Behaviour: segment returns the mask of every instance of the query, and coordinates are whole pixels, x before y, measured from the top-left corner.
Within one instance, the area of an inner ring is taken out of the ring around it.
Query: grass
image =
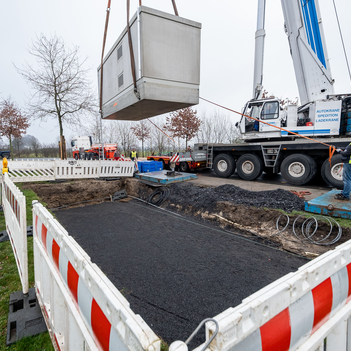
[[[6,242],[0,243],[0,351],[10,350],[27,351],[44,351],[54,350],[50,337],[48,332],[40,334],[36,336],[25,338],[7,347],[6,343],[7,323],[10,293],[21,290],[21,285],[17,268],[14,256],[10,242]],[[33,245],[33,237],[28,237],[28,262],[29,288],[34,287],[34,268]],[[27,225],[32,225],[32,217],[31,204],[33,200],[38,200],[38,196],[31,190],[22,190],[26,197]],[[0,211],[0,231],[5,230],[5,222],[4,213]],[[18,183],[17,186],[21,187]]]

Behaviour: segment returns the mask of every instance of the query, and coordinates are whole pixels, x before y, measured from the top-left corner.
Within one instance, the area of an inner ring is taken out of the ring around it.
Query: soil
[[[295,232],[300,239],[304,239],[301,233],[301,229],[306,218],[299,218],[295,215],[283,216],[281,209],[289,213],[294,210],[303,211],[305,202],[297,196],[285,190],[279,189],[272,191],[251,192],[229,184],[216,187],[200,187],[186,181],[168,186],[168,195],[161,207],[184,216],[198,219],[204,222],[214,224],[228,231],[234,231],[252,240],[256,241],[307,257],[313,258],[333,248],[351,238],[351,228],[342,228],[342,236],[337,243],[330,245],[317,245],[306,240],[298,240],[293,231],[293,224],[296,219]],[[111,200],[114,192],[125,189],[129,195],[140,198],[147,201],[156,188],[145,184],[135,179],[127,179],[109,181],[95,180],[84,180],[61,183],[30,183],[24,184],[24,188],[29,188],[36,192],[42,201],[46,203],[49,209],[55,209],[65,207],[80,207]],[[330,224],[319,220],[317,230],[312,239],[321,244],[332,242],[338,236],[338,228],[334,225],[330,236],[326,238],[330,230]],[[285,227],[288,218],[289,224],[281,235],[277,229],[277,223],[280,231]],[[313,224],[310,229],[314,230]]]

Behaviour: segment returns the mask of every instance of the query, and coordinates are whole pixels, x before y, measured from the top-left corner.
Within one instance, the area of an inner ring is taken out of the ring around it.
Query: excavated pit
[[[135,179],[123,179],[113,181],[87,180],[43,184],[35,183],[23,185],[36,192],[49,209],[53,209],[56,217],[112,282],[125,296],[134,312],[140,315],[153,330],[158,335],[168,344],[176,340],[186,340],[199,323],[205,318],[213,317],[230,307],[235,307],[246,297],[286,274],[296,270],[309,260],[291,253],[312,257],[336,246],[326,247],[292,241],[291,222],[285,233],[286,239],[278,235],[274,236],[277,218],[281,215],[281,208],[288,212],[303,209],[303,201],[289,192],[279,189],[275,191],[250,192],[231,185],[225,185],[215,188],[194,186],[191,182],[175,184],[168,187],[168,197],[159,209],[129,197],[115,202],[110,201],[116,191],[125,189],[129,195],[147,201],[156,189]],[[192,350],[206,339],[202,330],[189,346]],[[345,230],[339,244],[350,238],[350,229]],[[330,227],[321,222],[321,236]]]
[[[169,196],[160,207],[184,216],[219,226],[224,229],[244,236],[254,241],[262,243],[304,256],[313,258],[343,243],[351,238],[351,228],[342,228],[342,235],[339,241],[332,245],[316,245],[305,240],[301,241],[297,239],[293,232],[293,224],[298,215],[292,215],[291,211],[303,211],[305,203],[302,199],[288,191],[280,189],[275,190],[254,192],[242,189],[233,185],[227,184],[216,187],[196,186],[189,182],[168,185]],[[111,201],[113,194],[117,191],[125,189],[129,195],[147,201],[156,188],[133,178],[108,181],[96,180],[84,180],[59,183],[30,183],[24,184],[24,188],[29,188],[36,192],[42,201],[46,203],[49,209],[69,208],[86,206],[107,201]],[[330,231],[330,226],[328,222],[319,221],[318,230],[313,238],[316,242],[326,237]],[[299,238],[303,238],[300,231],[306,218],[298,218],[295,231]],[[277,227],[282,230],[287,220],[286,216],[282,214],[282,210],[289,214],[289,224],[281,236],[278,232]],[[324,242],[330,242],[337,234],[337,229],[334,225],[329,238]],[[118,200],[126,202],[131,199]]]

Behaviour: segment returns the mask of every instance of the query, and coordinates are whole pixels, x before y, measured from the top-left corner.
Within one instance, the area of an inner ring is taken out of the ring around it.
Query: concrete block
[[[130,53],[128,41],[127,27],[122,33],[104,59],[103,66],[103,87],[102,91],[103,119],[130,120],[140,120],[198,104],[199,100],[201,24],[193,21],[149,8],[142,5],[131,19],[130,25],[135,63],[138,95],[135,94],[130,59]],[[101,65],[98,70],[99,87],[100,81]]]
[[[10,295],[8,320],[6,342],[7,346],[25,337],[36,335],[48,331],[35,293],[35,288],[30,288],[28,294],[24,294],[20,291],[15,292]]]

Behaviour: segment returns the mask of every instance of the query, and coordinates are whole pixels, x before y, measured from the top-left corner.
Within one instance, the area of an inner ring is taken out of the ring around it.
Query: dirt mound
[[[142,189],[139,185],[139,182],[127,179],[123,180],[113,180],[109,181],[99,180],[84,180],[61,182],[37,183],[27,183],[23,184],[23,188],[27,189],[31,189],[38,195],[41,200],[46,203],[49,209],[55,209],[64,206],[75,204],[75,205],[69,207],[80,207],[105,201],[109,201],[115,192],[126,188],[128,194],[136,196],[143,194]]]

